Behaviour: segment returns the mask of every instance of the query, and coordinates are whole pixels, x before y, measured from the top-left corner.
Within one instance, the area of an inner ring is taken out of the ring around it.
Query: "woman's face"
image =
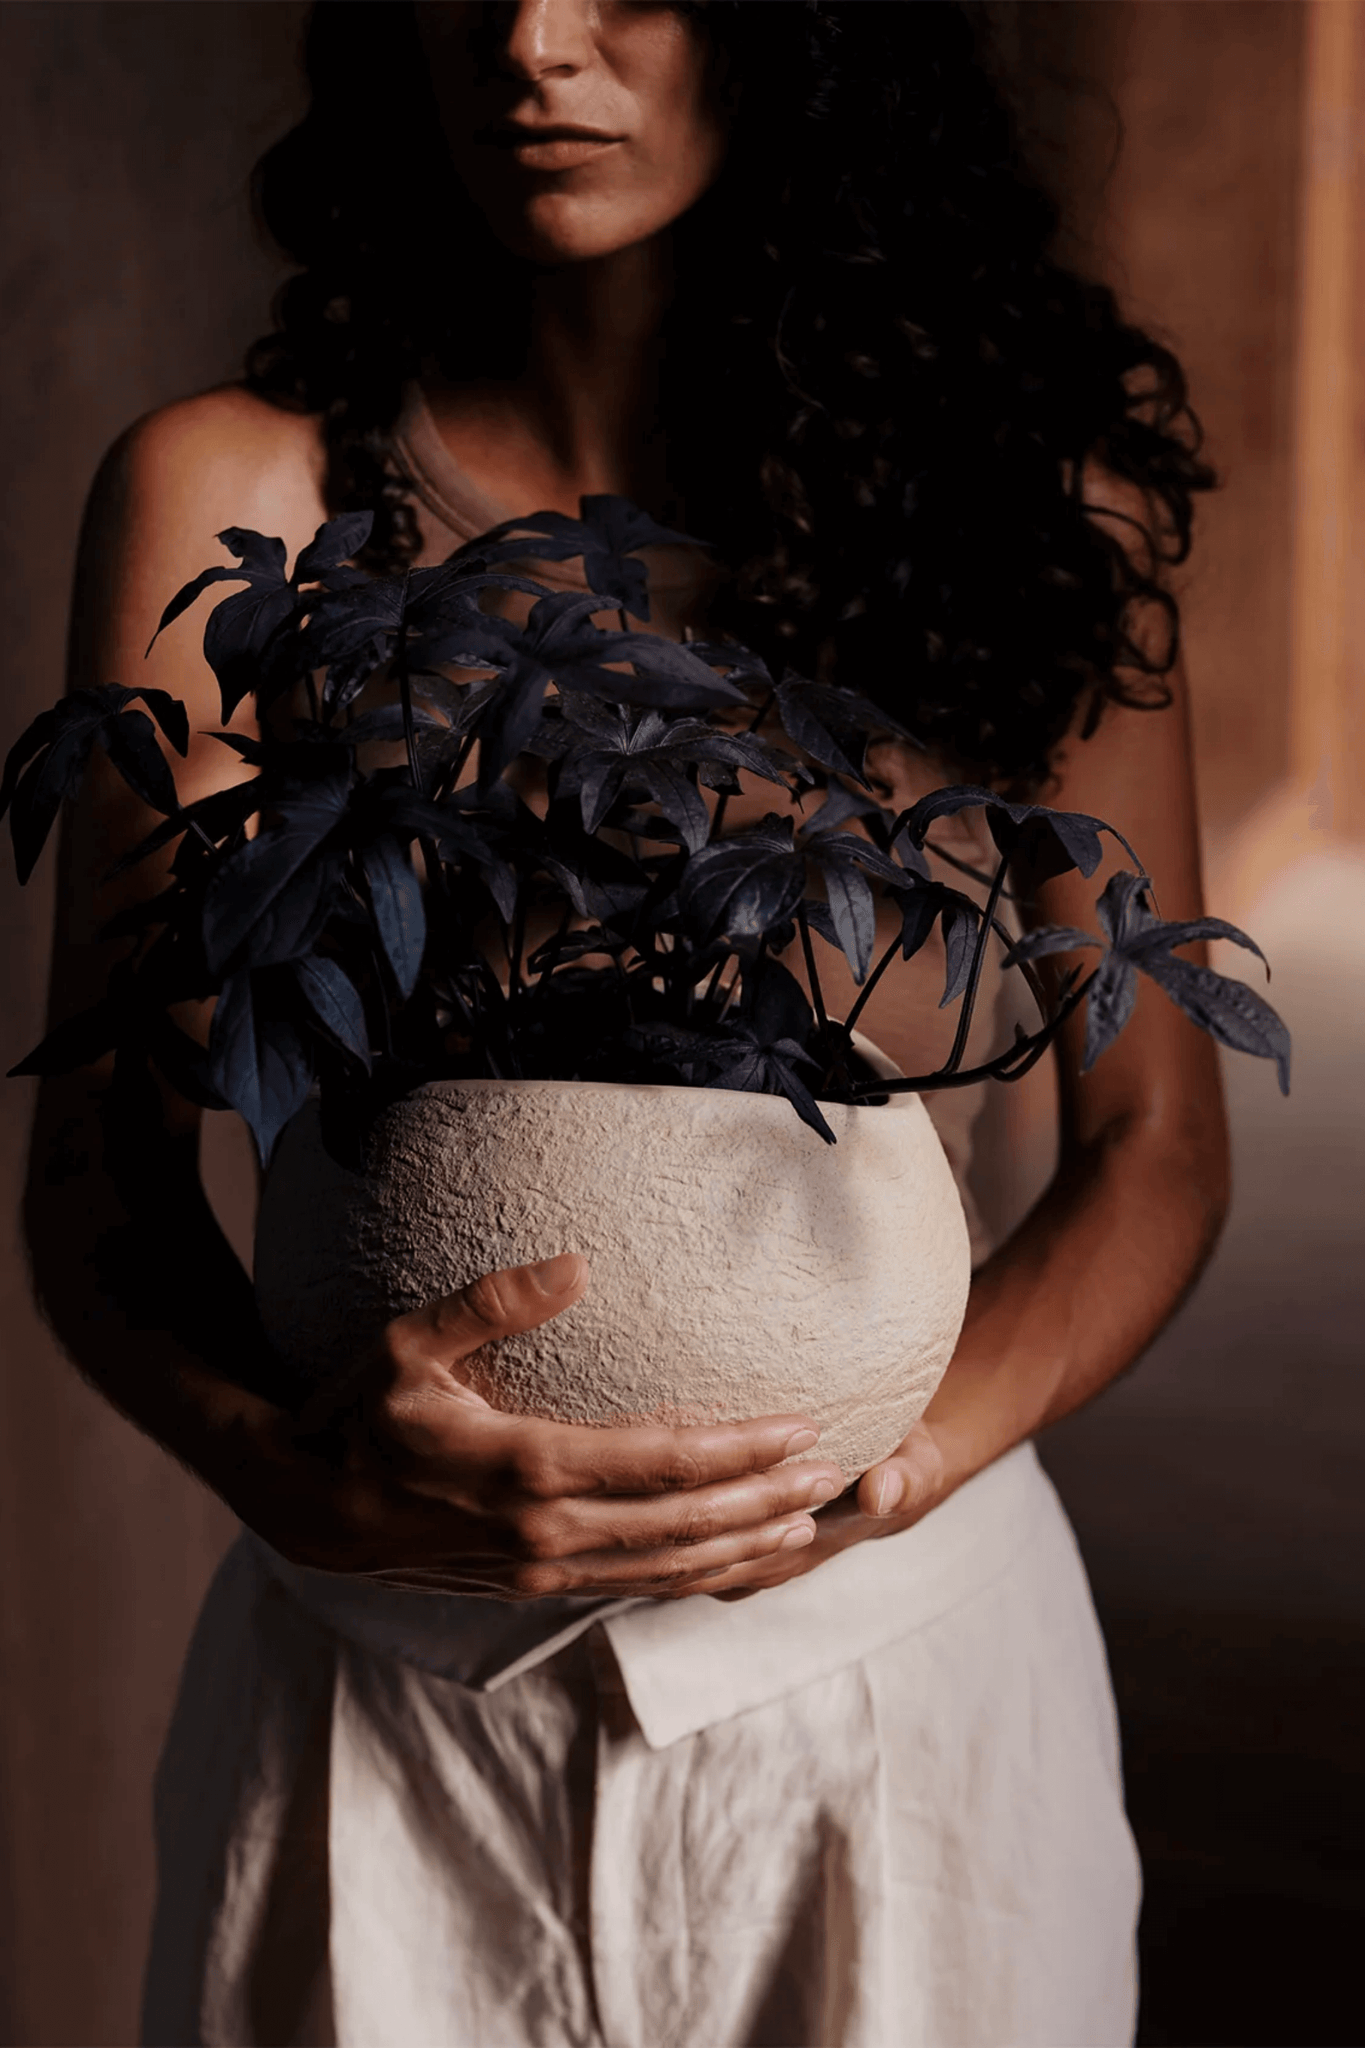
[[[417,0],[416,14],[456,172],[498,237],[519,256],[553,266],[604,257],[659,233],[697,201],[719,174],[725,151],[726,121],[708,45],[695,17],[669,5],[631,4],[631,0]]]

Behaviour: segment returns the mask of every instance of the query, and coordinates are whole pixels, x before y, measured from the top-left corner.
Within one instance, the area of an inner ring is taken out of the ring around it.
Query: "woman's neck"
[[[584,493],[619,492],[649,506],[659,495],[663,480],[663,452],[656,429],[659,335],[671,285],[668,245],[663,237],[590,261],[538,273],[531,290],[529,335],[523,371],[507,379],[484,377],[456,385],[434,376],[423,381],[441,437],[475,486],[514,513],[546,508],[574,514]]]

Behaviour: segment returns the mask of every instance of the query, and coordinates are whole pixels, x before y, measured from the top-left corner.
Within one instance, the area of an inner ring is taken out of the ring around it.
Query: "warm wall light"
[[[1291,722],[1291,792],[1311,831],[1365,838],[1365,374],[1365,4],[1360,0],[1311,0],[1306,25],[1300,312],[1298,343]]]

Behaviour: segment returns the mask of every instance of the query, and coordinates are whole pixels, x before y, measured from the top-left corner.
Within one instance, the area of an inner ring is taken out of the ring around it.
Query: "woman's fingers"
[[[506,1533],[511,1554],[554,1562],[605,1550],[650,1551],[663,1547],[698,1547],[732,1533],[756,1529],[801,1510],[812,1510],[835,1498],[844,1483],[837,1465],[802,1463],[686,1491],[652,1496],[618,1496],[530,1501],[514,1509],[508,1517]]]
[[[672,1426],[650,1423],[603,1427],[523,1421],[513,1455],[519,1485],[530,1498],[548,1501],[597,1495],[651,1496],[689,1493],[707,1486],[767,1471],[788,1459],[815,1449],[819,1434],[806,1417],[788,1415],[725,1423]]]
[[[946,1467],[942,1449],[927,1424],[917,1423],[892,1456],[866,1471],[859,1484],[856,1503],[865,1515],[879,1519],[895,1516],[914,1516],[934,1503],[943,1488]]]
[[[466,1470],[471,1456],[503,1468],[526,1495],[543,1500],[598,1494],[654,1494],[685,1491],[763,1471],[814,1448],[819,1434],[803,1415],[772,1416],[739,1422],[673,1427],[657,1424],[604,1427],[552,1423],[502,1415],[490,1408],[453,1399],[439,1386],[404,1387],[400,1380],[389,1401],[394,1420],[420,1441],[424,1455],[447,1458]],[[393,1321],[386,1331],[386,1348],[396,1366],[437,1363],[451,1369],[489,1342],[539,1326],[580,1299],[590,1278],[587,1261],[579,1254],[564,1254],[541,1263],[502,1270],[480,1277],[462,1290]]]
[[[669,1588],[812,1539],[809,1511],[838,1495],[844,1478],[833,1463],[785,1463],[814,1449],[819,1433],[800,1415],[674,1427],[660,1424],[596,1427],[512,1416],[465,1397],[458,1383],[460,1364],[487,1343],[542,1324],[580,1298],[588,1283],[587,1261],[570,1253],[541,1264],[497,1271],[388,1325],[385,1348],[395,1373],[378,1406],[382,1438],[406,1455],[390,1470],[411,1507],[424,1499],[437,1510],[421,1554],[408,1558],[408,1569],[440,1575],[442,1563],[461,1580],[507,1572],[510,1598],[574,1587]],[[458,1565],[449,1548],[454,1527],[461,1526]]]
[[[506,1583],[511,1596],[525,1600],[567,1594],[646,1595],[687,1591],[696,1583],[748,1562],[807,1547],[815,1540],[816,1528],[809,1515],[799,1514],[693,1544],[668,1545],[632,1552],[613,1548],[556,1559],[525,1561],[509,1566]]]
[[[607,1496],[678,1496],[765,1472],[815,1448],[819,1434],[806,1417],[788,1415],[728,1423],[677,1426],[649,1423],[613,1426],[570,1424],[505,1414],[437,1385],[403,1386],[392,1387],[383,1403],[388,1430],[426,1470],[407,1481],[425,1493],[489,1511],[519,1501],[547,1503]],[[820,1467],[832,1477],[837,1467]]]
[[[544,1261],[497,1271],[479,1277],[456,1293],[427,1304],[389,1324],[384,1336],[391,1358],[400,1365],[415,1358],[453,1368],[488,1342],[537,1327],[574,1304],[588,1288],[589,1266],[580,1254],[566,1253]]]

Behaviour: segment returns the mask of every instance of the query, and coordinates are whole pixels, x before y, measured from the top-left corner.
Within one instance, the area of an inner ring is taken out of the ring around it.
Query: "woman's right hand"
[[[251,1433],[250,1454],[235,1459],[231,1483],[216,1482],[242,1519],[291,1562],[331,1571],[363,1574],[397,1586],[521,1601],[566,1593],[676,1597],[699,1591],[733,1566],[813,1541],[811,1510],[843,1489],[837,1465],[781,1462],[814,1446],[817,1432],[801,1415],[692,1427],[572,1425],[500,1413],[461,1378],[461,1367],[483,1344],[538,1326],[577,1301],[589,1284],[586,1259],[566,1256],[495,1273],[387,1325],[373,1360],[342,1400],[324,1396],[297,1417],[273,1416]]]

